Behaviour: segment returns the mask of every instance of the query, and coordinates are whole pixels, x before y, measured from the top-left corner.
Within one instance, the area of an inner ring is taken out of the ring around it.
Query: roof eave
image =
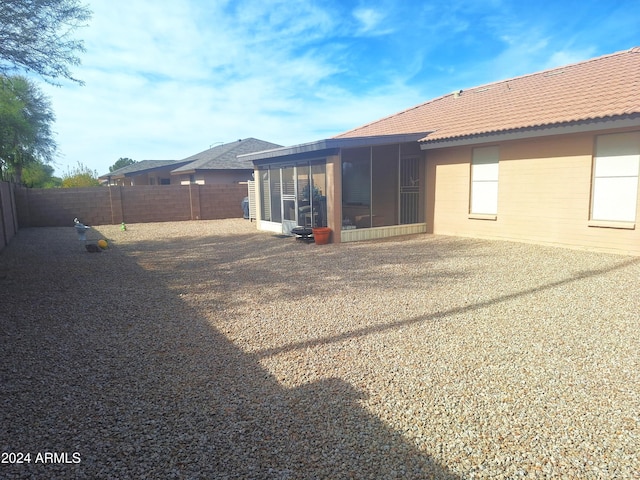
[[[312,142],[247,154],[239,155],[238,159],[250,161],[257,163],[279,159],[285,160],[291,157],[310,157],[332,154],[343,148],[350,148],[398,143],[416,142],[425,136],[429,132],[372,136],[364,137],[332,138]]]
[[[195,174],[197,170],[195,169],[182,170],[176,169],[178,170],[173,170],[169,173],[172,175],[188,175]]]
[[[213,168],[199,168],[184,170],[174,170],[169,173],[172,175],[190,175],[202,172],[214,172],[231,171],[235,171],[246,170],[251,171],[254,169],[250,163],[249,165],[241,167],[235,167]]]
[[[499,141],[517,140],[547,136],[576,133],[583,133],[607,129],[634,127],[640,126],[640,113],[629,115],[586,120],[519,128],[506,130],[431,139],[427,136],[420,140],[421,150],[429,150],[448,147],[471,145]]]

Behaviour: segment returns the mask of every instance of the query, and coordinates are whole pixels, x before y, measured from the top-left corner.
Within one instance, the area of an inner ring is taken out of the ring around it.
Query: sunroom
[[[330,139],[244,155],[242,159],[252,161],[254,165],[256,218],[258,229],[288,235],[297,227],[329,227],[332,233],[331,241],[335,243],[381,238],[400,235],[426,232],[425,213],[425,172],[424,157],[418,141],[425,133]]]

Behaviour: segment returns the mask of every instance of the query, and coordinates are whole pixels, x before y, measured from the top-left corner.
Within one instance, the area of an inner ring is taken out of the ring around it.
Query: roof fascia
[[[199,172],[206,172],[204,173],[211,172],[215,173],[218,172],[226,172],[233,171],[231,172],[244,171],[253,171],[253,165],[248,165],[244,168],[200,168],[185,170],[175,170],[170,172],[171,176],[186,175],[190,175],[195,174]]]
[[[471,145],[489,142],[502,141],[520,140],[539,137],[578,133],[586,133],[600,130],[609,129],[635,127],[640,126],[640,114],[621,119],[617,119],[595,120],[593,121],[552,126],[538,127],[513,131],[501,132],[482,134],[438,140],[427,141],[423,139],[420,146],[422,150],[430,150],[442,148]]]
[[[177,163],[172,163],[159,166],[150,167],[130,172],[124,174],[125,177],[132,177],[142,175],[156,171],[169,169],[173,169],[177,166],[179,167],[190,162],[175,162]]]
[[[287,161],[314,158],[335,154],[342,148],[351,148],[363,146],[372,146],[397,143],[415,142],[426,136],[430,132],[415,133],[361,137],[334,138],[326,139],[308,143],[247,154],[240,155],[236,158],[243,160],[252,161],[256,164],[266,161]]]
[[[294,163],[300,161],[306,161],[316,159],[320,159],[328,156],[337,155],[340,149],[334,148],[332,149],[324,149],[298,153],[286,155],[282,155],[255,160],[253,160],[253,166],[262,166],[270,164],[275,164]]]
[[[170,173],[170,175],[189,175],[194,174],[196,173],[196,169],[190,169],[188,170],[181,170],[175,171],[177,170],[172,170]]]

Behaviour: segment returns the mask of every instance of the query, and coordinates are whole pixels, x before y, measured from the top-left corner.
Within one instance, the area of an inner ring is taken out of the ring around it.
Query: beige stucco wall
[[[589,226],[590,213],[593,157],[596,133],[564,135],[490,144],[500,146],[498,190],[498,213],[495,220],[470,219],[469,208],[472,146],[427,151],[427,230],[439,234],[524,241],[569,247],[584,248],[628,254],[640,255],[640,230]]]

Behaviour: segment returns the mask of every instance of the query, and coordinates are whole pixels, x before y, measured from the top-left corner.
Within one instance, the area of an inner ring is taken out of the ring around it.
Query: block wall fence
[[[18,227],[72,226],[74,218],[78,218],[81,222],[91,226],[126,223],[139,223],[236,218],[243,216],[242,203],[247,194],[247,184],[193,185],[118,186],[62,189],[32,189],[15,187],[14,192]]]
[[[10,242],[17,232],[18,226],[16,203],[14,194],[15,186],[14,184],[7,182],[0,182],[0,251]]]

